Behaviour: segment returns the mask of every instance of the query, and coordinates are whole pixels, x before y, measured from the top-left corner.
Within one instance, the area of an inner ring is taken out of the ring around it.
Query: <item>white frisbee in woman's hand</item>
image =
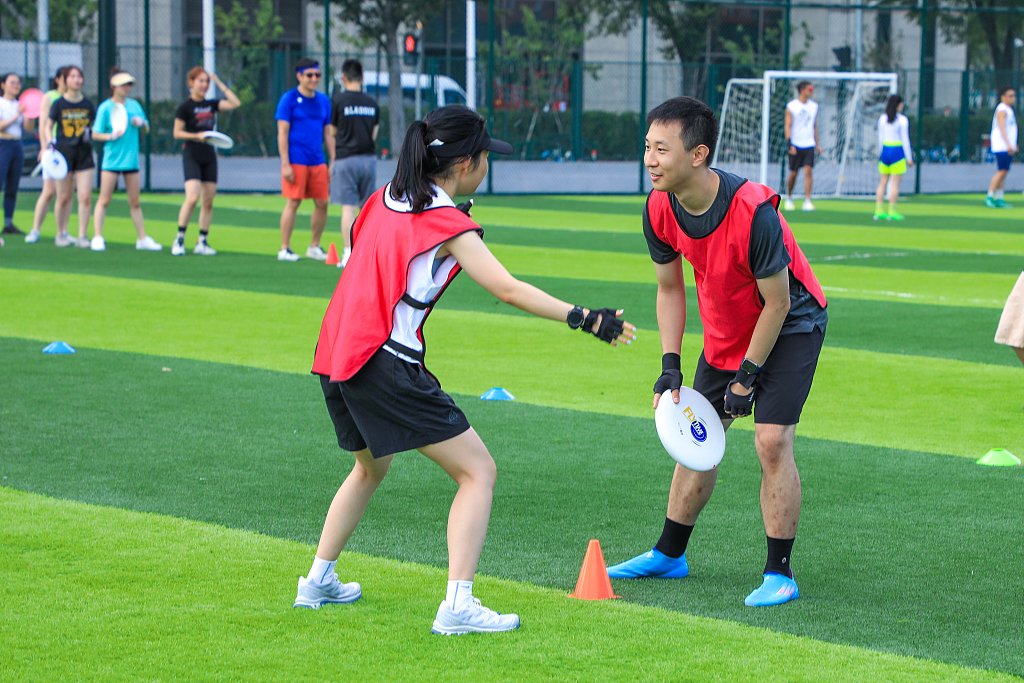
[[[661,397],[655,412],[655,421],[658,434],[666,451],[680,465],[694,471],[709,471],[715,468],[723,458],[725,447],[725,431],[717,412],[704,396],[691,388],[683,386],[679,391],[680,403],[673,403],[671,391],[666,391]]]
[[[232,149],[234,145],[232,138],[225,134],[218,131],[207,131],[201,134],[204,142],[216,148],[224,150]]]
[[[68,175],[68,166],[65,157],[53,147],[44,150],[41,161],[42,172],[44,179],[57,180],[63,180]]]
[[[110,114],[111,127],[114,133],[120,135],[126,132],[128,127],[129,121],[128,113],[126,107],[122,104],[114,102]]]

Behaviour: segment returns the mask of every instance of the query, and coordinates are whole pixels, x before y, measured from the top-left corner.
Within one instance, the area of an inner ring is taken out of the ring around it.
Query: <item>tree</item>
[[[254,102],[257,94],[254,84],[259,83],[270,64],[270,53],[267,48],[284,32],[280,18],[275,12],[272,0],[261,0],[253,12],[237,0],[232,0],[231,6],[226,10],[215,6],[218,48],[218,69],[226,80],[233,81],[235,90],[243,104]]]
[[[50,40],[56,42],[91,42],[95,34],[97,10],[98,5],[97,0],[49,0]],[[18,40],[36,40],[38,0],[0,0],[0,35]]]
[[[342,17],[356,28],[358,38],[369,44],[377,44],[385,56],[388,68],[390,86],[388,93],[389,125],[391,133],[391,147],[396,150],[400,149],[406,126],[401,84],[402,49],[400,32],[404,29],[414,29],[417,23],[421,25],[440,11],[444,3],[437,0],[331,0],[331,7],[339,10]]]

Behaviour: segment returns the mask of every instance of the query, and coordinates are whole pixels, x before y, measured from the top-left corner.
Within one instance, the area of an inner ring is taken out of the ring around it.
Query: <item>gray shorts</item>
[[[374,155],[368,154],[339,159],[335,162],[330,187],[330,201],[335,204],[344,205],[362,206],[370,196],[376,188],[376,159]]]

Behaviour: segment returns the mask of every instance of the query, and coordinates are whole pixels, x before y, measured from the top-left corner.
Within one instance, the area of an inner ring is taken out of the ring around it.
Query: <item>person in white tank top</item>
[[[797,86],[798,96],[787,104],[785,112],[785,132],[790,168],[786,183],[786,191],[784,209],[788,211],[795,208],[792,197],[797,175],[802,167],[805,171],[804,181],[805,197],[802,207],[803,211],[813,211],[815,207],[811,200],[813,181],[813,170],[815,153],[821,151],[818,139],[817,124],[818,104],[811,98],[814,92],[814,85],[808,81],[801,81]]]
[[[1006,177],[1012,163],[1013,155],[1019,151],[1018,142],[1018,131],[1014,109],[1016,90],[1008,85],[1000,91],[1000,102],[994,113],[990,137],[991,151],[996,156],[997,169],[991,180],[985,203],[988,208],[1012,208],[1003,198]]]

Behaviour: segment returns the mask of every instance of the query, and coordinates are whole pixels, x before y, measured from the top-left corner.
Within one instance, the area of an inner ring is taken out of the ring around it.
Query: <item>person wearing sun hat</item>
[[[95,251],[104,251],[103,228],[106,212],[117,184],[119,176],[123,177],[132,221],[137,234],[136,249],[142,251],[160,251],[163,247],[145,233],[140,197],[139,155],[141,133],[148,133],[150,126],[142,106],[137,100],[128,96],[135,84],[135,78],[129,73],[115,67],[110,78],[111,96],[98,107],[93,133],[93,140],[104,142],[101,167],[100,191],[94,211],[94,236],[90,247]]]
[[[408,127],[392,181],[371,195],[353,225],[351,256],[326,310],[311,371],[318,376],[339,446],[355,455],[354,467],[332,501],[309,574],[299,579],[295,607],[318,608],[325,604],[354,602],[363,595],[359,582],[342,583],[335,572],[340,555],[397,453],[415,449],[437,464],[459,485],[448,519],[448,586],[430,630],[441,635],[508,631],[520,627],[518,614],[500,614],[482,605],[473,595],[473,580],[488,527],[496,468],[490,453],[461,410],[425,366],[424,322],[456,275],[464,269],[471,278],[496,297],[538,317],[559,321],[614,345],[631,342],[636,328],[618,317],[623,311],[609,308],[590,310],[567,303],[513,277],[484,245],[481,227],[469,215],[470,202],[456,206],[454,196],[473,194],[488,172],[488,152],[510,154],[512,145],[489,137],[481,116],[463,105],[440,108]]]

